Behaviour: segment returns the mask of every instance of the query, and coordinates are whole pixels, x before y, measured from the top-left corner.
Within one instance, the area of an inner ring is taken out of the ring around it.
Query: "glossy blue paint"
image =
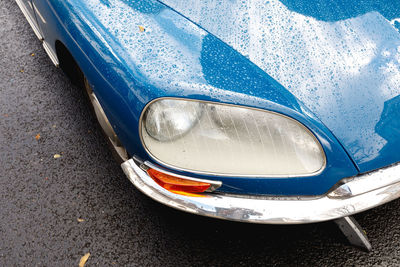
[[[397,120],[400,110],[394,110],[390,113],[383,113],[385,103],[390,102],[400,94],[400,35],[398,31],[400,23],[400,4],[398,0],[364,0],[360,1],[338,0],[281,0],[261,1],[191,0],[187,1],[171,0],[163,0],[163,2],[231,46],[278,81],[309,108],[334,134],[344,146],[362,172],[366,172],[400,161],[399,135],[382,136],[376,129],[379,121],[388,121]]]
[[[206,6],[196,1],[187,6],[200,7],[206,18],[196,21],[196,16],[178,6],[173,6],[181,13],[198,23],[201,27],[157,1],[83,0],[32,0],[46,23],[39,22],[46,39],[62,41],[71,52],[88,78],[115,130],[128,151],[145,159],[150,159],[139,142],[138,120],[143,107],[151,100],[161,97],[183,97],[248,106],[270,110],[287,115],[301,122],[313,132],[321,142],[327,157],[327,166],[321,174],[312,177],[290,178],[247,178],[206,177],[223,181],[222,191],[240,193],[286,195],[316,195],[323,194],[342,178],[353,176],[358,172],[345,150],[330,131],[331,129],[363,171],[398,161],[395,149],[399,147],[398,134],[399,130],[398,71],[395,60],[398,55],[398,32],[378,13],[355,15],[356,21],[333,22],[329,20],[322,21],[308,17],[309,22],[300,21],[300,11],[294,12],[278,1],[268,1],[280,8],[297,14],[291,14],[292,24],[302,23],[301,30],[311,23],[314,31],[296,31],[299,36],[308,36],[306,41],[318,39],[322,45],[332,45],[324,36],[324,30],[334,37],[335,44],[321,49],[313,42],[313,47],[299,37],[291,42],[287,40],[291,30],[275,24],[276,30],[282,34],[282,39],[268,39],[259,28],[250,28],[273,18],[263,17],[266,6],[248,6],[241,4],[231,15],[223,14],[224,9],[210,3]],[[373,27],[365,30],[365,34],[347,44],[347,52],[338,57],[334,52],[341,47],[339,35],[346,41],[347,31],[354,30],[348,23],[360,31],[364,25]],[[251,9],[255,17],[262,21],[243,21],[245,11],[243,7]],[[334,59],[341,63],[341,56],[351,63],[331,69]],[[370,136],[384,138],[386,143],[371,141]],[[227,6],[235,7],[235,1],[220,1]],[[370,50],[376,40],[381,40],[380,46]],[[236,22],[243,22],[244,27],[234,28]],[[389,62],[394,64],[393,70],[380,68],[388,67]],[[344,27],[340,33],[335,32],[338,25]],[[254,35],[250,34],[251,30],[259,31]],[[165,1],[170,5],[176,3],[172,1]],[[306,53],[307,46],[313,50]],[[375,84],[380,90],[373,90]],[[269,46],[272,51],[263,49]],[[338,83],[333,88],[332,82]]]

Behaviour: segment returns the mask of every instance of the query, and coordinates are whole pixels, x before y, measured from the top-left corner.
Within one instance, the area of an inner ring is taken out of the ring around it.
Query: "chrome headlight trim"
[[[171,97],[161,97],[152,100],[146,104],[141,113],[139,120],[139,136],[143,147],[153,161],[160,165],[177,171],[209,176],[222,177],[236,177],[259,178],[283,178],[306,177],[316,176],[320,174],[326,169],[327,163],[326,154],[320,142],[311,130],[302,123],[286,115],[273,111],[241,105],[230,104],[226,103],[217,102],[201,100],[187,98]],[[202,171],[187,169],[172,165],[165,162],[153,155],[146,145],[144,141],[142,133],[143,121],[145,113],[149,106],[154,103],[162,100],[180,100],[187,101],[198,102],[206,104],[212,104],[226,106],[235,108],[235,107],[264,112],[279,116],[292,121],[299,125],[302,129],[310,135],[318,146],[321,152],[322,160],[323,161],[320,169],[312,173],[303,174],[273,175],[263,175],[241,174],[217,173],[216,172]]]

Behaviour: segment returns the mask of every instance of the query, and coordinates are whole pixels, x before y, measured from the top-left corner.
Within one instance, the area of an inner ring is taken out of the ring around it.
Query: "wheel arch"
[[[71,53],[68,49],[60,40],[56,40],[55,43],[55,48],[57,57],[59,61],[59,66],[61,69],[74,85],[79,86],[83,86],[84,76],[84,75],[81,69]]]

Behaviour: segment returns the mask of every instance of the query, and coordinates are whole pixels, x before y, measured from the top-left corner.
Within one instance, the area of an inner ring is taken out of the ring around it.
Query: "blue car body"
[[[62,42],[73,56],[90,83],[121,142],[130,154],[151,161],[141,143],[139,135],[139,118],[145,106],[154,99],[165,97],[187,98],[253,107],[284,114],[302,123],[319,139],[326,156],[326,166],[322,172],[309,177],[257,178],[208,176],[171,170],[179,174],[221,181],[223,186],[218,191],[240,194],[310,196],[325,194],[342,179],[382,168],[400,162],[400,62],[400,6],[398,1],[379,0],[375,1],[315,0],[230,1],[226,0],[209,1],[145,0],[141,1],[119,0],[24,0],[33,7],[33,17],[50,48],[54,53],[56,40]]]

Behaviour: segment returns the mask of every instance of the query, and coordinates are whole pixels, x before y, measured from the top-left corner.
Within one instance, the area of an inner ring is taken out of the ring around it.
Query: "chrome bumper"
[[[395,165],[372,172],[343,180],[342,184],[327,195],[311,198],[304,197],[294,198],[269,197],[240,195],[229,195],[221,193],[210,193],[203,197],[192,197],[174,194],[161,187],[142,170],[134,160],[130,159],[121,165],[125,173],[132,183],[142,192],[157,201],[176,209],[200,215],[229,220],[255,223],[276,224],[295,224],[319,222],[340,218],[364,211],[383,204],[400,197],[400,163]]]

